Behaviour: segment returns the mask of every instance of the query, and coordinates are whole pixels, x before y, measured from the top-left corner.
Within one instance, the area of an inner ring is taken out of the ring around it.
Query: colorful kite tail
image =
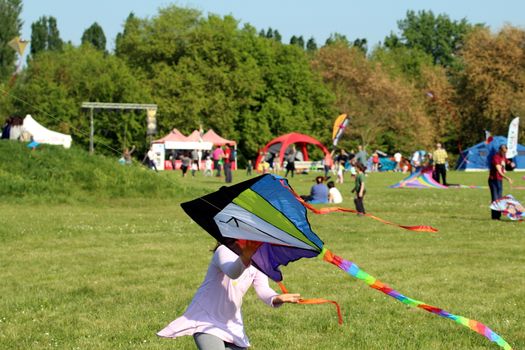
[[[363,281],[371,287],[407,305],[423,309],[427,311],[452,320],[484,336],[506,350],[512,350],[512,347],[500,336],[485,325],[475,320],[452,314],[442,309],[405,296],[375,278],[359,268],[356,264],[333,254],[324,247],[320,256],[326,261],[338,267],[349,274]]]
[[[334,305],[335,305],[338,317],[338,321],[339,325],[343,325],[343,320],[341,310],[339,304],[335,301],[322,298],[304,299],[301,298],[298,302],[298,304],[309,304],[307,305],[320,304],[330,303]],[[287,289],[282,282],[278,282],[278,286],[280,287],[282,293],[289,293]]]
[[[316,214],[325,214],[333,212],[343,212],[358,213],[358,211],[349,208],[337,207],[329,207],[317,208],[313,206],[305,201],[291,188],[286,184],[284,180],[281,180],[281,184],[289,190],[295,197],[300,203],[312,212]],[[370,214],[363,214],[366,216],[383,223],[386,224],[399,227],[407,230],[419,232],[438,232],[438,230],[432,226],[424,225],[409,226],[397,224],[380,218]]]

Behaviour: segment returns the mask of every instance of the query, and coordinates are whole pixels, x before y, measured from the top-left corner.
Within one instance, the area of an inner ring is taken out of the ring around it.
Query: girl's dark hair
[[[331,188],[335,187],[334,181],[330,181],[327,183],[327,187],[329,188]]]
[[[357,162],[355,166],[357,167],[355,168],[357,168],[364,173],[366,170],[366,165],[365,167],[362,163],[358,162]]]

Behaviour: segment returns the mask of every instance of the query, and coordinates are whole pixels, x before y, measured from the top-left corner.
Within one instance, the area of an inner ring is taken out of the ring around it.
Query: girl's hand
[[[274,306],[278,306],[283,304],[284,303],[296,303],[301,299],[300,294],[284,293],[286,294],[281,294],[275,297],[274,296],[273,302],[272,302]]]
[[[240,257],[246,267],[250,265],[251,258],[262,244],[262,242],[247,240],[237,240],[236,244],[240,248],[241,252],[241,253]]]

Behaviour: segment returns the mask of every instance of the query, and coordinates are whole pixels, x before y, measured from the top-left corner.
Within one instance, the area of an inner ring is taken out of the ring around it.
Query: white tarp
[[[32,140],[40,143],[56,145],[62,145],[65,149],[70,148],[72,140],[71,136],[50,130],[41,125],[33,119],[31,115],[27,114],[23,122],[23,127],[24,131],[29,132],[32,136]]]

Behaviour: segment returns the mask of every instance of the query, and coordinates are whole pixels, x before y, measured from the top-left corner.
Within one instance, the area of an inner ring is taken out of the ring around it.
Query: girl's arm
[[[362,198],[364,196],[365,184],[364,180],[361,184],[361,185],[358,196]]]
[[[268,305],[274,307],[278,307],[285,303],[297,303],[300,298],[299,294],[284,293],[286,294],[277,294],[269,285],[268,281],[268,277],[258,270],[256,270],[256,274],[253,281],[253,285],[257,295],[264,302]]]
[[[224,245],[220,245],[215,252],[213,260],[214,264],[225,274],[232,279],[237,279],[250,264],[251,258],[255,253],[262,243],[253,241],[239,240],[237,243],[241,250],[241,254],[238,256],[232,251]]]

